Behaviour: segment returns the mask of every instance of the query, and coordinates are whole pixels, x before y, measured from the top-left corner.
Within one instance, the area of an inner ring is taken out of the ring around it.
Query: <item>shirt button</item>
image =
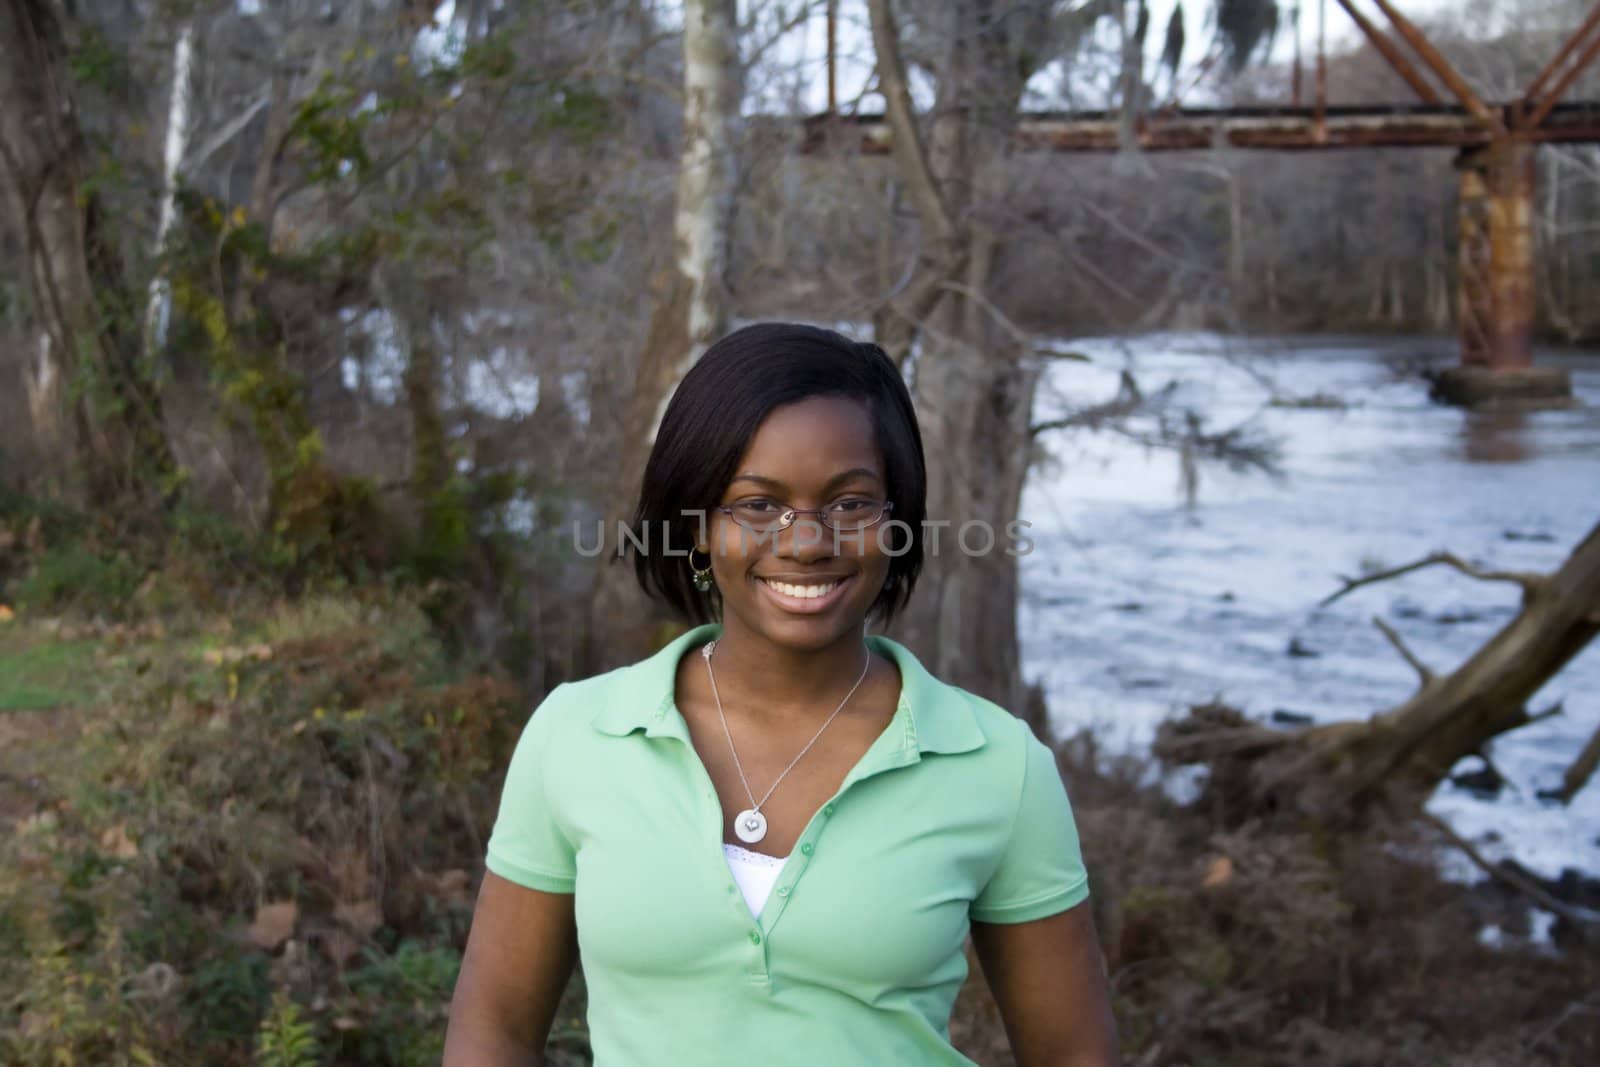
[[[761,936],[759,932],[753,930],[749,933],[749,937],[752,944],[760,944],[761,940]]]
[[[784,887],[780,887],[777,891],[781,897],[786,897],[790,891],[789,887],[785,886]]]
[[[834,803],[830,803],[824,806],[823,812],[825,816],[831,816],[834,810]]]
[[[813,843],[807,842],[801,846],[802,853],[809,856],[814,850]]]

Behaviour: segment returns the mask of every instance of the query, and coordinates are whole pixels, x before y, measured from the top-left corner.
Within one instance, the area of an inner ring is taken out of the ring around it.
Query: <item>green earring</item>
[[[709,591],[713,583],[710,562],[710,557],[708,553],[703,553],[706,557],[706,564],[704,568],[698,567],[694,564],[694,553],[700,550],[696,549],[690,551],[689,562],[693,576],[694,587],[701,593]]]

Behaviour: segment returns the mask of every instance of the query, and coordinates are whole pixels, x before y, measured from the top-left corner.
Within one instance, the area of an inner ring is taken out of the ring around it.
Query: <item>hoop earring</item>
[[[702,568],[696,566],[693,561],[694,553],[699,549],[692,549],[688,557],[689,564],[693,575],[693,582],[696,590],[703,593],[709,591],[713,584],[709,553],[703,553],[706,557],[706,565]]]

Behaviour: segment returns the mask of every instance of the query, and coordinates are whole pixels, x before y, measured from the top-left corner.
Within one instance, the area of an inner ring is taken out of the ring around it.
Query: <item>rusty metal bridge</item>
[[[1020,150],[1064,152],[1245,150],[1304,151],[1359,148],[1452,148],[1458,152],[1458,328],[1461,361],[1442,384],[1445,398],[1467,403],[1504,397],[1537,401],[1571,395],[1565,372],[1532,366],[1535,151],[1540,144],[1600,143],[1600,102],[1562,102],[1580,75],[1600,54],[1600,1],[1595,5],[1521,94],[1509,101],[1484,101],[1424,33],[1388,0],[1370,0],[1390,28],[1387,32],[1358,5],[1363,0],[1335,0],[1383,60],[1417,94],[1418,102],[1388,106],[1331,106],[1327,103],[1326,0],[1322,4],[1312,99],[1306,102],[1297,23],[1291,104],[1282,107],[1184,108],[1175,102],[1131,117],[1120,111],[1033,112],[1023,115],[1013,135]],[[817,151],[844,143],[868,155],[892,152],[891,128],[883,114],[840,114],[835,87],[834,4],[829,5],[828,112],[807,119],[802,151]]]
[[[1136,145],[1143,151],[1193,151],[1223,148],[1291,151],[1342,148],[1406,147],[1464,148],[1485,146],[1493,141],[1493,131],[1464,107],[1445,105],[1410,106],[1335,106],[1320,110],[1295,106],[1218,109],[1175,108],[1147,114],[1135,126]],[[1119,111],[1028,112],[1015,133],[1016,142],[1022,149],[1064,152],[1109,152],[1123,148],[1120,127],[1123,117]],[[1530,144],[1600,143],[1600,102],[1557,104],[1539,126],[1522,131],[1521,139]],[[813,148],[843,126],[863,153],[889,153],[893,146],[887,122],[879,113],[813,117],[807,121]]]

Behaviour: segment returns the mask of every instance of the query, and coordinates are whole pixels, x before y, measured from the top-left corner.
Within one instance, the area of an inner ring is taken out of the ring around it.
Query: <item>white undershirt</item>
[[[723,848],[733,876],[753,917],[758,918],[766,900],[778,878],[788,857],[777,857],[751,851],[725,841]]]

